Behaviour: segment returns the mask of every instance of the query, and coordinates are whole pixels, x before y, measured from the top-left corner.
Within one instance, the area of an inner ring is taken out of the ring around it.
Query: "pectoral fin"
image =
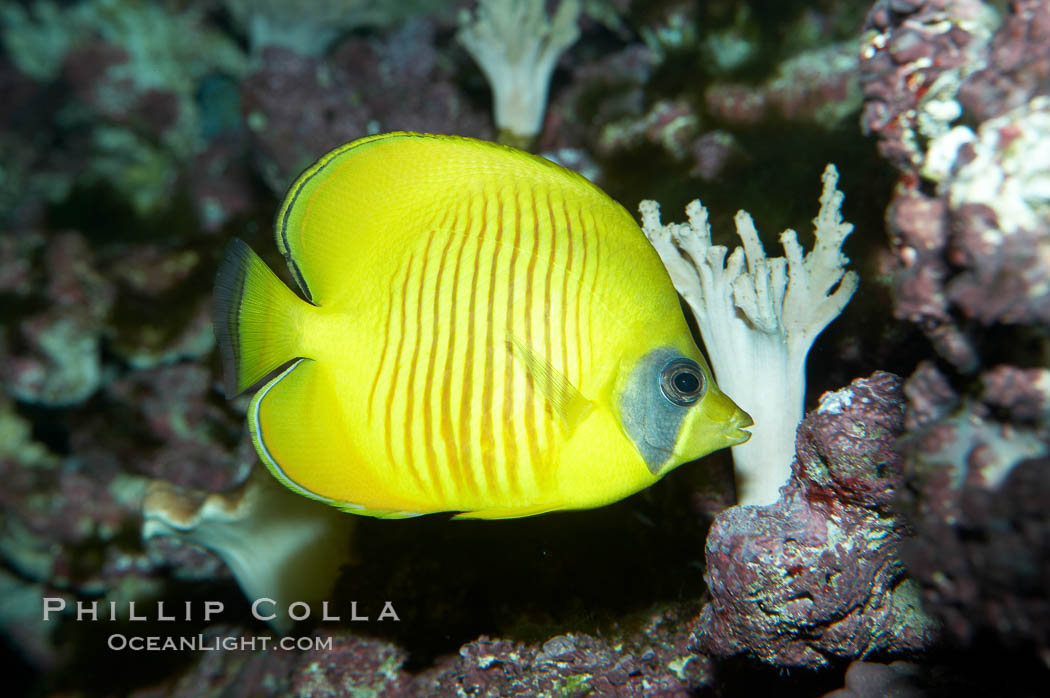
[[[537,392],[544,397],[554,414],[558,416],[570,435],[577,426],[594,407],[593,401],[589,400],[559,371],[545,359],[512,335],[508,335],[508,344],[513,354],[523,365]]]

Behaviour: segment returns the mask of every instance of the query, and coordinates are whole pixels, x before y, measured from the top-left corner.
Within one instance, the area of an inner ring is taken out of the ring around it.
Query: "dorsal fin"
[[[484,189],[505,181],[517,187],[531,186],[543,191],[560,191],[583,207],[596,206],[603,216],[612,216],[624,225],[635,226],[629,214],[583,177],[540,157],[505,146],[463,137],[396,132],[366,137],[341,146],[321,157],[292,184],[277,216],[275,227],[278,246],[302,292],[313,304],[323,306],[376,282],[376,272],[390,267],[376,260],[400,258],[390,252],[410,245],[433,232],[444,212],[470,209]],[[480,230],[481,237],[492,231]]]
[[[582,420],[593,408],[595,403],[583,396],[577,388],[559,371],[545,359],[512,335],[508,335],[508,344],[514,356],[521,361],[534,386],[552,408],[553,413],[559,417],[570,435]]]

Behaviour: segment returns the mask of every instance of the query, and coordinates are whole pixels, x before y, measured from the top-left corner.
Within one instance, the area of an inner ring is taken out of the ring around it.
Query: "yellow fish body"
[[[391,518],[451,510],[476,518],[505,518],[605,505],[649,486],[677,465],[746,440],[751,419],[720,391],[692,339],[670,279],[656,254],[628,212],[585,178],[541,158],[500,145],[461,137],[392,133],[358,140],[332,151],[303,173],[290,190],[276,221],[276,240],[307,303],[288,289],[244,242],[232,240],[218,274],[215,310],[216,328],[231,398],[287,363],[252,399],[248,416],[255,447],[272,474],[294,491],[355,513]]]

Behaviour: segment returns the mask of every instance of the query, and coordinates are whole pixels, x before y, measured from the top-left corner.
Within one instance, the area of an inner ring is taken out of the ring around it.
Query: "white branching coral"
[[[849,260],[841,253],[841,245],[854,227],[841,219],[842,193],[836,189],[838,173],[830,164],[823,173],[823,187],[818,215],[813,219],[816,242],[814,249],[805,255],[794,230],[785,230],[779,237],[787,257],[767,258],[749,213],[739,210],[734,221],[743,244],[726,257],[727,247],[712,245],[707,210],[696,199],[686,207],[689,223],[661,225],[658,203],[644,200],[639,206],[644,231],[658,252],[677,290],[693,310],[720,388],[755,419],[751,440],[733,448],[739,504],[768,504],[777,500],[779,488],[789,479],[797,426],[803,417],[805,390],[805,364],[809,349],[816,337],[846,307],[860,280],[855,272],[844,270]]]
[[[580,10],[579,0],[562,0],[552,18],[547,17],[544,0],[480,0],[474,16],[467,9],[460,12],[458,39],[478,64],[486,76],[493,94],[495,123],[501,132],[501,139],[517,145],[528,145],[541,130],[551,76],[558,58],[578,37],[577,17]]]

